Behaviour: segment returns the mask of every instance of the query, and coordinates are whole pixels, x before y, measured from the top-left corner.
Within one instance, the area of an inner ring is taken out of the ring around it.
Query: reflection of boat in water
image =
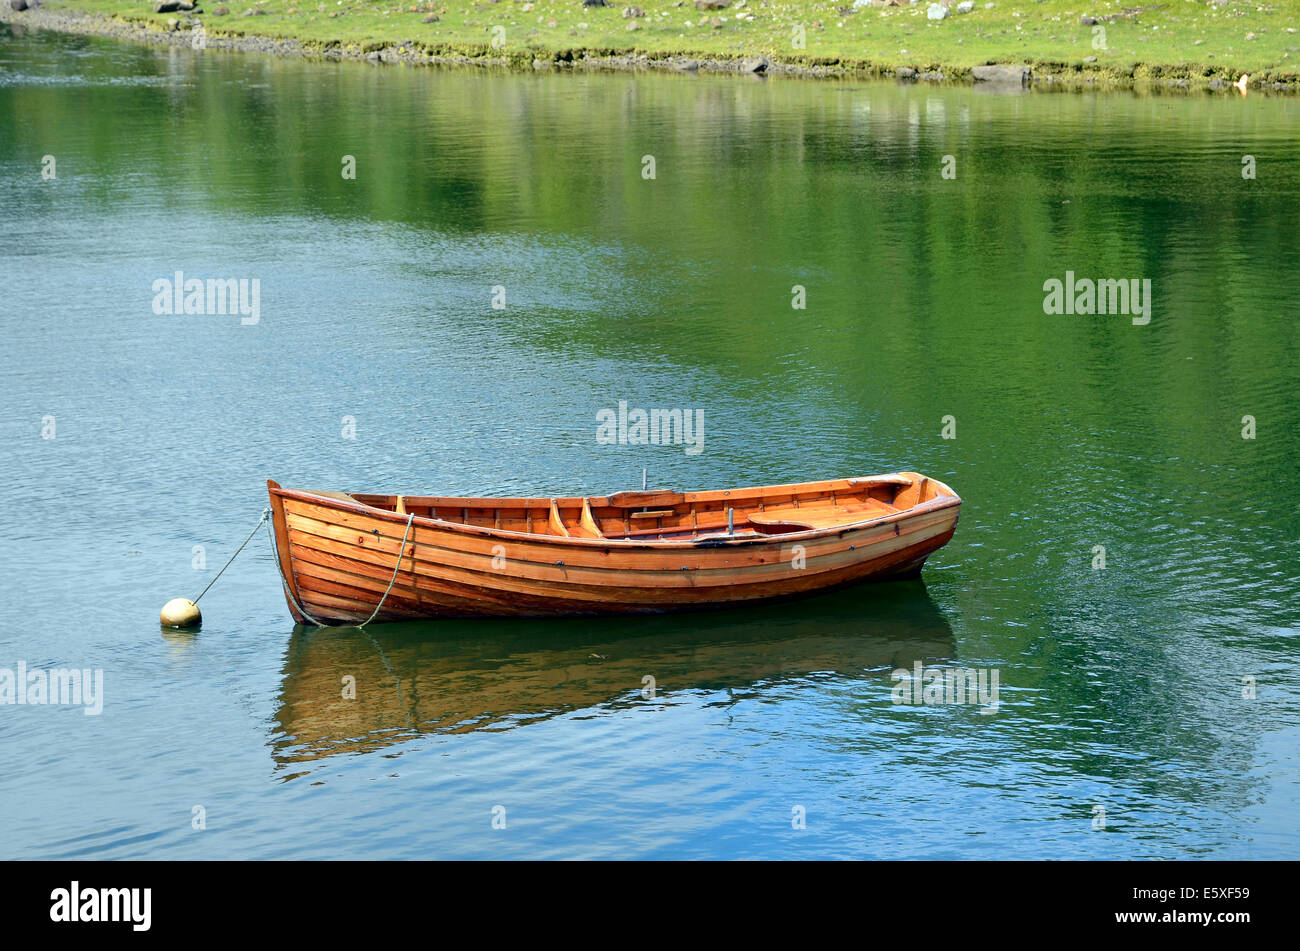
[[[276,719],[275,758],[280,763],[303,762],[336,753],[378,749],[422,733],[507,729],[575,710],[598,707],[614,708],[642,703],[643,677],[653,677],[658,699],[669,701],[679,692],[759,688],[806,678],[855,678],[870,670],[881,671],[952,656],[952,630],[920,581],[907,581],[861,589],[849,589],[799,601],[718,613],[576,621],[572,619],[441,621],[354,628],[297,629],[289,644]],[[355,700],[343,697],[347,677],[355,678]]]

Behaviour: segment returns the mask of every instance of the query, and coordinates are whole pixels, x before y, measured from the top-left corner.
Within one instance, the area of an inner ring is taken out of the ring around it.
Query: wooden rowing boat
[[[962,501],[947,485],[913,471],[872,477],[702,492],[626,491],[603,497],[491,498],[384,495],[286,489],[268,481],[278,560],[291,613],[296,621],[335,624],[442,617],[641,614],[718,607],[810,593],[855,582],[917,576],[925,559],[952,538]]]

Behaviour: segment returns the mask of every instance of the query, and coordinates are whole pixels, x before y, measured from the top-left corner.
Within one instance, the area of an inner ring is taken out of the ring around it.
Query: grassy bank
[[[903,68],[955,78],[967,77],[972,66],[988,63],[1023,63],[1035,66],[1035,75],[1061,78],[1206,80],[1250,73],[1255,83],[1296,83],[1300,56],[1300,0],[1260,3],[1239,0],[1166,0],[1146,6],[1100,0],[977,0],[971,13],[952,13],[942,21],[927,18],[928,4],[852,7],[852,0],[637,0],[642,16],[625,16],[629,2],[612,0],[609,7],[582,7],[580,0],[459,0],[400,4],[387,0],[234,0],[203,3],[201,14],[153,13],[153,0],[46,0],[45,10],[102,15],[142,21],[166,30],[168,20],[201,19],[209,34],[294,40],[311,50],[346,48],[375,49],[407,43],[413,48],[445,55],[503,59],[519,65],[631,53],[657,58],[678,55],[721,61],[764,55],[775,66],[837,67],[891,74]],[[727,2],[726,8],[700,10],[695,2]]]

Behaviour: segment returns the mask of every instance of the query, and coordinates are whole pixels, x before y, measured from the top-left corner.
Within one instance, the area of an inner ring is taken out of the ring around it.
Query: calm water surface
[[[9,518],[0,542],[0,666],[103,668],[107,702],[97,718],[70,707],[0,706],[0,857],[1293,857],[1300,838],[1300,517],[1297,507],[1300,101],[1265,96],[992,94],[970,89],[670,76],[513,76],[301,63],[0,32],[1,446]],[[966,500],[957,534],[917,581],[873,586],[779,607],[689,617],[293,629],[262,535],[204,598],[201,634],[160,634],[156,611],[168,597],[197,595],[258,518],[267,478],[309,487],[475,494],[596,493],[639,486],[643,466],[655,487],[706,488],[916,469],[950,482]],[[917,663],[999,671],[999,711],[892,704],[890,671]],[[154,315],[152,282],[175,273],[261,280],[261,319]],[[1044,316],[1042,283],[1065,274],[1153,281],[1154,318]],[[597,445],[596,411],[618,405],[704,409],[706,449]],[[1242,180],[1244,154],[1256,156],[1258,178]],[[507,309],[491,308],[492,286],[506,287]],[[791,308],[793,285],[806,287],[807,309]],[[357,699],[340,697],[342,677],[356,677]]]

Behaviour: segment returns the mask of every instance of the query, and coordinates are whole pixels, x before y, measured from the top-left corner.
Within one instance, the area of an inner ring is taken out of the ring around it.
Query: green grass
[[[765,54],[785,62],[889,70],[905,66],[960,75],[975,65],[991,62],[1031,63],[1048,72],[1163,78],[1252,75],[1261,80],[1295,81],[1300,51],[1300,0],[1258,3],[1233,0],[1221,7],[1207,0],[1167,0],[1147,6],[1099,0],[997,0],[991,10],[978,0],[973,13],[930,22],[924,1],[914,6],[867,7],[845,14],[853,0],[734,0],[722,11],[698,11],[691,1],[639,0],[645,17],[624,19],[625,1],[606,8],[583,8],[578,0],[463,0],[399,4],[386,0],[264,0],[203,3],[203,21],[208,32],[293,38],[314,46],[338,44],[371,49],[412,39],[431,52],[505,57],[517,63],[542,59],[568,59],[585,51],[728,58]],[[50,0],[48,8],[141,18],[162,24],[184,14],[155,14],[146,0]],[[1104,23],[1104,48],[1094,48],[1094,27],[1079,23],[1081,15],[1117,18]],[[493,49],[494,27],[504,30],[504,46]],[[801,26],[807,42],[801,50],[793,39]],[[266,11],[263,16],[244,16],[251,7]],[[438,14],[438,22],[421,22],[430,12]],[[221,5],[229,9],[228,16],[213,16]]]

